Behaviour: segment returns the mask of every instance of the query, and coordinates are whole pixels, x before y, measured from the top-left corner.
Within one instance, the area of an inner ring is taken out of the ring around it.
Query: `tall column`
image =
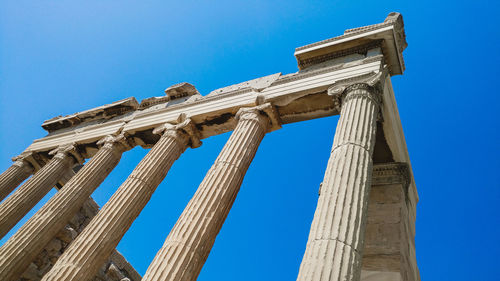
[[[380,101],[379,92],[375,87],[364,83],[357,83],[349,86],[343,90],[341,98],[342,106],[331,153],[324,177],[305,252],[300,268],[297,280],[302,281],[358,281],[360,277],[364,232],[372,169],[372,157],[375,140],[376,124]],[[336,89],[329,89],[330,93]]]
[[[114,137],[109,135],[97,143],[100,147],[99,151],[65,184],[63,188],[59,191],[31,218],[0,248],[0,280],[17,280],[31,262],[53,238],[71,219],[79,210],[88,199],[93,192],[102,182],[118,163],[121,157],[123,151],[132,148],[123,136]]]
[[[76,151],[74,145],[69,145],[58,148],[49,153],[54,157],[29,179],[10,196],[0,204],[0,239],[35,206],[54,186],[57,182],[75,163],[75,161],[82,162],[82,159]]]
[[[197,137],[197,132],[193,123],[188,119],[178,125],[167,124],[155,130],[155,133],[164,133],[160,139],[148,153],[110,199],[82,232],[70,245],[49,272],[44,276],[43,281],[83,281],[90,280],[110,255],[121,239],[148,201],[157,187],[161,182],[174,162],[185,150],[188,146],[197,147],[201,144]]]
[[[245,174],[256,152],[261,141],[266,133],[271,127],[270,114],[272,119],[276,120],[275,114],[271,105],[267,104],[255,107],[240,109],[237,115],[238,123],[234,131],[218,157],[168,236],[163,246],[159,251],[143,277],[143,281],[182,281],[196,280],[209,254],[217,236],[229,212],[239,190]]]
[[[13,159],[14,163],[5,171],[0,175],[0,202],[9,194],[22,182],[32,174],[34,170],[30,163],[20,156]]]

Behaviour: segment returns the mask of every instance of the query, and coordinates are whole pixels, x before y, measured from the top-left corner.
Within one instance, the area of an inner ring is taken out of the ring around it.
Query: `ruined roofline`
[[[295,53],[301,72],[329,61],[355,54],[363,54],[368,57],[368,51],[380,48],[391,75],[402,74],[404,67],[402,53],[406,45],[402,15],[398,13],[390,13],[383,23],[350,29],[346,30],[343,35],[296,48]],[[278,82],[279,83],[290,75],[299,77],[298,73],[283,75],[278,73],[271,75],[232,85],[212,91],[207,96],[201,96],[193,85],[186,83],[180,83],[165,89],[165,96],[147,98],[138,103],[134,97],[121,100],[112,103],[69,115],[55,117],[44,122],[41,127],[50,133],[59,130],[76,126],[80,124],[98,120],[106,120],[139,110],[144,110],[159,104],[180,104],[186,101],[192,102],[234,91],[251,91],[260,92]]]
[[[321,62],[354,53],[362,53],[367,51],[369,46],[376,44],[380,43],[385,59],[386,59],[391,76],[404,73],[405,67],[402,53],[407,46],[403,19],[401,14],[396,12],[391,12],[382,23],[345,30],[344,34],[339,36],[306,45],[295,49],[295,56],[297,60],[299,69],[302,70]],[[362,48],[367,45],[367,48]]]
[[[58,116],[45,121],[41,124],[42,128],[49,132],[55,131],[63,128],[72,127],[82,123],[96,120],[105,119],[110,119],[116,116],[122,115],[128,112],[136,110],[139,106],[137,101],[134,97],[130,97],[115,102],[87,110],[69,115],[63,116]]]

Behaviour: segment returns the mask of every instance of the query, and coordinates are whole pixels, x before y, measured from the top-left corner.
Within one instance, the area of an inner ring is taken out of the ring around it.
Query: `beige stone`
[[[167,124],[156,130],[157,133],[163,133],[161,138],[138,165],[127,179],[118,189],[108,202],[77,238],[70,245],[51,270],[43,277],[43,281],[55,280],[78,281],[90,280],[99,268],[112,253],[114,249],[147,202],[157,187],[166,175],[172,164],[184,151],[188,146],[196,147],[201,144],[196,136],[196,130],[191,120],[189,118],[177,126]]]
[[[52,159],[2,203],[0,205],[0,238],[4,236],[18,222],[44,197],[57,182],[60,179],[70,170],[75,163],[83,161],[73,145],[61,147],[51,152],[54,155]]]
[[[271,131],[284,124],[341,114],[333,146],[298,280],[420,281],[414,243],[417,193],[390,76],[402,74],[405,69],[403,54],[406,44],[403,20],[399,13],[391,13],[382,23],[346,30],[344,34],[294,49],[300,71],[285,75],[278,73],[217,89],[202,97],[192,84],[182,83],[166,88],[165,96],[143,99],[140,104],[133,97],[67,116],[49,119],[41,126],[51,134],[33,142],[13,166],[0,175],[0,197],[9,193],[34,170],[38,172],[0,205],[0,234],[3,218],[12,224],[56,183],[59,188],[72,177],[71,163],[67,163],[66,172],[55,168],[56,156],[51,161],[48,152],[72,142],[77,148],[73,162],[80,162],[80,157],[100,159],[97,141],[108,135],[127,135],[135,144],[152,149],[97,216],[96,203],[76,191],[59,192],[70,202],[80,206],[83,199],[87,200],[77,213],[67,218],[65,212],[74,213],[73,207],[54,205],[53,219],[29,220],[23,235],[15,235],[16,244],[8,242],[10,264],[6,272],[22,272],[10,266],[20,260],[23,265],[22,280],[37,281],[50,270],[43,280],[73,280],[138,281],[140,277],[131,267],[114,248],[143,207],[176,158],[189,146],[196,147],[201,139],[235,130],[230,140],[172,230],[148,270],[144,280],[194,280],[202,267],[237,193],[246,169],[244,163],[251,160],[256,147],[261,138],[259,123],[237,118],[237,112],[257,105],[271,121],[265,131]],[[36,252],[32,246],[44,243],[45,248],[34,257],[23,252]],[[17,248],[20,236],[38,241]],[[46,228],[58,228],[60,232],[43,230],[46,222]],[[93,171],[88,177],[107,174]],[[248,124],[247,130],[238,129],[241,124]],[[372,163],[378,163],[371,177]],[[161,137],[154,133],[166,131]],[[400,169],[408,169],[405,176]],[[274,106],[258,106],[266,103]],[[240,155],[245,150],[249,155]]]
[[[374,280],[384,280],[381,276],[398,276],[393,280],[410,281],[416,281],[420,279],[416,264],[415,256],[408,251],[414,252],[414,235],[407,226],[411,224],[408,209],[408,190],[411,177],[407,164],[394,162],[374,165],[368,211],[362,266],[366,279],[362,277],[361,281]]]
[[[15,162],[5,171],[0,175],[0,202],[9,194],[22,182],[32,174],[34,170],[32,166],[26,161],[21,158],[15,160]]]
[[[115,250],[106,262],[102,264],[99,270],[92,279],[94,281],[121,281],[120,276],[122,275],[129,279],[129,281],[140,281],[141,277],[135,270],[119,252]],[[59,252],[49,252],[45,249],[38,255],[17,281],[40,281],[42,277],[49,271],[68,246],[68,245],[74,238],[70,242],[66,242],[59,237],[64,236],[68,239],[67,235],[61,233],[66,231],[62,229],[53,240],[59,240],[58,242],[62,244],[62,247]],[[84,226],[87,225],[89,220],[97,214],[98,210],[98,205],[90,198],[81,208],[78,214],[86,219],[79,220],[80,225],[68,224],[65,228],[69,228],[71,233],[75,238],[78,234],[75,229],[83,229]],[[114,265],[113,269],[116,269],[121,273],[117,275],[109,273],[112,264]]]
[[[26,267],[44,248],[47,243],[59,243],[52,239],[70,220],[79,210],[92,193],[107,176],[119,162],[122,152],[132,147],[129,144],[123,136],[115,137],[108,136],[98,143],[102,146],[97,154],[66,183],[63,189],[58,192],[5,243],[0,249],[0,280],[7,280],[14,279],[21,274]],[[55,251],[59,252],[60,248]]]
[[[168,236],[163,246],[156,255],[143,278],[143,281],[183,281],[196,280],[208,256],[218,234],[230,210],[239,190],[245,174],[266,132],[272,127],[272,120],[276,120],[276,113],[270,104],[266,104],[257,107],[240,109],[237,115],[238,123],[234,131],[202,182],[197,191],[187,206]]]
[[[339,281],[359,281],[361,272],[361,253],[363,249],[364,230],[372,169],[372,157],[375,140],[376,124],[380,100],[378,89],[368,84],[356,83],[343,89],[341,98],[342,108],[336,131],[331,154],[326,170],[305,253],[300,268],[297,280],[304,281],[310,280]]]

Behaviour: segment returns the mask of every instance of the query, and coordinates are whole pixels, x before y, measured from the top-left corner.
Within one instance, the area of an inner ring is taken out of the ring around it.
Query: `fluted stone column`
[[[141,161],[130,175],[77,238],[73,241],[49,272],[43,277],[42,281],[83,281],[90,280],[110,255],[121,239],[148,201],[157,187],[161,182],[174,162],[185,150],[188,146],[197,147],[201,144],[197,136],[197,132],[193,123],[188,119],[178,125],[167,124],[155,130],[155,134],[164,132],[161,138]]]
[[[0,248],[0,280],[17,280],[29,265],[31,261],[35,258],[54,237],[72,218],[89,198],[89,197],[115,167],[118,163],[121,157],[123,151],[131,148],[131,146],[123,136],[114,137],[109,135],[97,143],[100,147],[99,151],[65,184],[63,188],[59,191],[31,218]]]
[[[54,186],[61,177],[71,169],[75,162],[83,162],[83,160],[75,150],[74,145],[68,145],[54,150],[49,154],[54,155],[52,159],[37,172],[4,201],[0,205],[0,239],[35,206]]]
[[[6,170],[0,175],[0,202],[9,194],[22,182],[32,174],[34,170],[31,164],[27,161],[21,157],[18,157],[12,160],[16,161]]]
[[[375,140],[376,126],[376,121],[379,110],[379,94],[377,89],[365,83],[359,83],[348,86],[342,93],[341,101],[342,106],[331,153],[322,185],[304,256],[300,268],[297,280],[302,281],[358,281],[360,277],[364,232],[372,169],[372,157]],[[336,90],[329,89],[330,93]]]
[[[262,139],[272,125],[268,115],[272,115],[271,119],[276,120],[275,114],[271,105],[267,104],[255,107],[240,109],[237,115],[238,123],[234,131],[213,165],[200,185],[197,191],[183,212],[145,274],[143,281],[182,281],[196,280],[209,254],[217,236],[229,212],[239,190],[245,174],[255,154]]]

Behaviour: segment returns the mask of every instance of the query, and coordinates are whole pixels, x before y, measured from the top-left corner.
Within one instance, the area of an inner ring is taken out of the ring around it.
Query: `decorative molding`
[[[384,27],[390,26],[394,26],[397,31],[401,34],[398,39],[400,40],[401,52],[407,47],[407,44],[405,38],[403,19],[401,14],[396,12],[391,12],[386,18],[383,23],[380,23],[361,27],[349,29],[345,30],[343,35],[327,39],[310,44],[296,48],[295,51],[300,51],[332,42],[347,38],[359,34],[369,31],[380,29]]]
[[[60,116],[47,120],[43,122],[42,127],[49,132],[51,132],[65,128],[72,127],[82,123],[92,121],[105,119],[110,119],[124,114],[128,112],[136,110],[139,106],[138,101],[133,97],[128,98],[114,102],[113,103],[101,106],[88,110],[65,116]]]
[[[342,104],[349,100],[353,98],[362,97],[366,97],[370,99],[374,102],[379,106],[381,105],[381,92],[377,89],[378,88],[366,83],[354,83],[356,84],[349,85],[345,90],[345,95],[342,100]],[[361,92],[356,90],[365,90]]]
[[[74,160],[76,165],[77,164],[82,164],[85,162],[85,158],[82,155],[78,150],[76,144],[72,143],[70,144],[62,145],[53,150],[49,152],[49,155],[56,157],[62,158],[68,156],[72,157]]]
[[[221,88],[212,91],[206,96],[208,97],[227,93],[237,91],[246,90],[250,90],[254,91],[259,92],[268,87],[276,81],[281,75],[280,73],[273,74],[254,79],[236,84]]]
[[[12,158],[11,160],[15,163],[12,164],[15,165],[19,167],[23,167],[23,166],[27,165],[30,167],[36,167],[33,162],[35,160],[31,159],[29,159],[33,157],[33,152],[24,152],[19,155]]]
[[[368,97],[381,106],[383,86],[387,72],[384,70],[378,72],[374,72],[346,79],[340,80],[328,88],[328,95],[332,96],[335,101],[336,106],[339,112],[343,103],[347,100],[353,97],[353,95],[359,95],[359,93],[353,94],[354,90],[361,89],[367,90],[370,94]]]
[[[306,69],[312,65],[319,63],[330,57],[342,56],[348,49],[373,42],[381,42],[380,46],[386,60],[391,75],[403,74],[405,68],[402,54],[403,50],[407,47],[402,16],[398,13],[390,13],[383,23],[352,29],[346,30],[343,35],[313,43],[302,47],[296,48],[295,53],[299,69]]]
[[[186,115],[180,115],[178,119],[181,122],[175,125],[170,123],[166,123],[158,127],[153,130],[153,134],[158,134],[160,135],[169,134],[177,138],[181,136],[184,136],[188,138],[188,143],[191,148],[195,148],[200,147],[202,143],[200,140],[200,135],[198,130],[195,124],[191,119],[186,117]]]
[[[245,108],[240,108],[235,117],[237,121],[243,118],[256,119],[260,121],[258,117],[260,115],[266,116],[269,121],[267,128],[268,132],[280,129],[281,127],[281,123],[279,115],[275,107],[270,104],[272,103],[267,103],[256,106],[248,108],[244,107]],[[248,116],[249,114],[254,116]]]
[[[141,100],[141,102],[138,109],[141,110],[143,110],[159,104],[166,103],[170,100],[170,97],[166,96],[163,96],[159,97],[152,97]]]
[[[273,82],[272,86],[276,86],[296,81],[307,78],[312,77],[333,71],[335,71],[343,68],[345,64],[340,64],[328,67],[310,71],[306,71],[302,72],[294,73],[283,76],[274,83]]]
[[[193,85],[189,83],[185,82],[177,84],[176,84],[169,87],[164,91],[167,96],[168,96],[169,100],[173,100],[178,99],[184,97],[195,95],[199,95],[199,93]]]
[[[396,162],[391,162],[393,163],[376,164],[373,166],[372,179],[372,185],[380,185],[399,184],[403,184],[406,191],[411,182],[411,175],[408,163]]]
[[[43,138],[35,140],[26,151],[32,151],[37,153],[46,152],[60,145],[70,142],[75,142],[79,145],[95,145],[95,142],[107,135],[115,135],[121,132],[132,134],[152,129],[166,122],[175,122],[175,117],[184,112],[198,122],[222,114],[235,114],[239,108],[254,105],[257,93],[251,89],[244,90],[203,98],[192,103],[182,103],[171,106],[156,106],[143,110],[139,110],[102,122],[89,122],[88,125],[81,124],[76,127],[82,131],[77,133],[73,127],[54,132]],[[279,79],[259,93],[267,100],[277,104],[282,100],[315,93],[324,92],[330,85],[336,81],[376,71],[381,68],[382,56],[369,60],[365,59],[360,60],[358,64],[351,64],[328,67],[309,72],[286,75],[286,79],[278,83],[282,78]],[[204,129],[203,138],[224,132],[216,130],[208,132]],[[311,113],[316,109],[310,108]],[[325,109],[319,107],[320,111]],[[314,114],[311,118],[316,118]]]
[[[350,48],[341,50],[337,52],[329,53],[319,56],[312,57],[307,59],[303,59],[299,61],[299,69],[305,69],[311,66],[334,59],[347,56],[354,54],[361,54],[366,56],[368,50],[376,48],[381,46],[383,40],[381,39],[379,40],[375,40],[366,44],[357,46]]]
[[[108,135],[103,138],[96,143],[97,146],[100,147],[104,146],[111,147],[116,143],[119,144],[120,152],[128,151],[129,150],[136,146],[136,144],[133,139],[134,138],[127,137],[123,134],[120,134],[116,136],[110,135]]]

